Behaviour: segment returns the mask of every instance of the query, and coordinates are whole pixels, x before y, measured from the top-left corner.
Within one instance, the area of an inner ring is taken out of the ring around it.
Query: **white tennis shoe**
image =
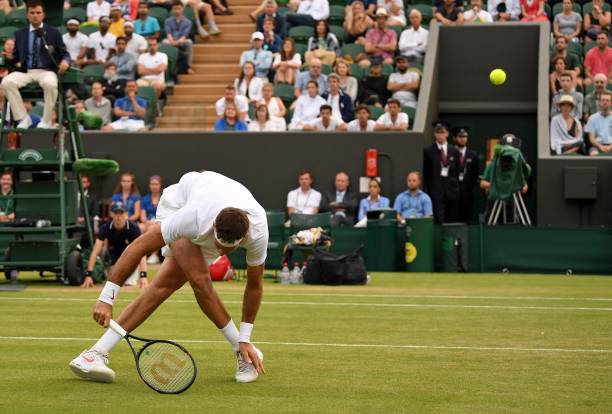
[[[77,357],[70,362],[69,366],[76,375],[82,378],[98,382],[113,383],[115,376],[115,372],[108,367],[108,354],[102,354],[95,350],[91,349],[84,351]]]
[[[255,367],[252,362],[246,362],[243,358],[241,353],[237,351],[237,368],[235,378],[238,383],[247,383],[256,381],[258,377],[258,373]],[[263,362],[263,353],[258,349],[254,347],[261,361]]]

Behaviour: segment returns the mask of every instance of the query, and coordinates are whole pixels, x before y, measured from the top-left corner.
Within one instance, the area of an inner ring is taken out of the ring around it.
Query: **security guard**
[[[459,200],[457,204],[457,221],[467,223],[472,222],[474,202],[474,191],[477,185],[479,178],[479,157],[477,153],[467,147],[468,139],[468,127],[459,127],[455,129],[454,137],[455,145],[459,153],[459,168],[458,177],[460,193]]]

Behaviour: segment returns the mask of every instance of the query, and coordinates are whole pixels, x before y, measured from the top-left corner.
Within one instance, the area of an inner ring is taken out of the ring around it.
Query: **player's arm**
[[[80,287],[85,288],[93,287],[94,284],[92,276],[92,273],[95,267],[96,260],[100,253],[103,247],[104,241],[99,239],[96,239],[94,246],[88,260],[84,280]]]
[[[242,321],[253,324],[256,318],[261,302],[263,294],[263,282],[264,264],[257,266],[247,266],[247,282],[243,298]]]

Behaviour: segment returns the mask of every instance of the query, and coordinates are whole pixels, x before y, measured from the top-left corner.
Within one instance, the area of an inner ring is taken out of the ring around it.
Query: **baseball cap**
[[[434,131],[448,130],[448,125],[441,121],[435,121],[433,124]]]
[[[126,212],[127,210],[125,207],[123,202],[121,201],[114,201],[112,204],[111,208],[111,212],[114,213],[122,212]]]
[[[263,40],[264,38],[264,36],[262,32],[256,31],[257,32],[253,32],[251,36],[251,40]]]
[[[388,14],[385,8],[381,7],[379,7],[376,11],[375,17],[382,16],[388,17]]]
[[[454,129],[454,136],[458,137],[461,136],[468,136],[468,128],[466,127],[458,127]]]

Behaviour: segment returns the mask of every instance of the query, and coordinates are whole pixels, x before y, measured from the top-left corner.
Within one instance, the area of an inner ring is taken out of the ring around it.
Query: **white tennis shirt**
[[[268,241],[268,230],[266,213],[264,209],[255,199],[248,189],[236,181],[215,172],[207,171],[203,172],[190,172],[182,176],[178,183],[168,187],[164,190],[157,209],[156,220],[161,222],[161,228],[162,236],[167,246],[163,250],[164,256],[172,256],[168,245],[182,238],[186,238],[201,247],[204,257],[210,265],[219,255],[214,240],[213,223],[221,210],[228,207],[233,207],[243,210],[247,215],[250,223],[247,236],[243,239],[239,246],[246,248],[246,258],[248,266],[256,266],[264,264],[266,258]]]

